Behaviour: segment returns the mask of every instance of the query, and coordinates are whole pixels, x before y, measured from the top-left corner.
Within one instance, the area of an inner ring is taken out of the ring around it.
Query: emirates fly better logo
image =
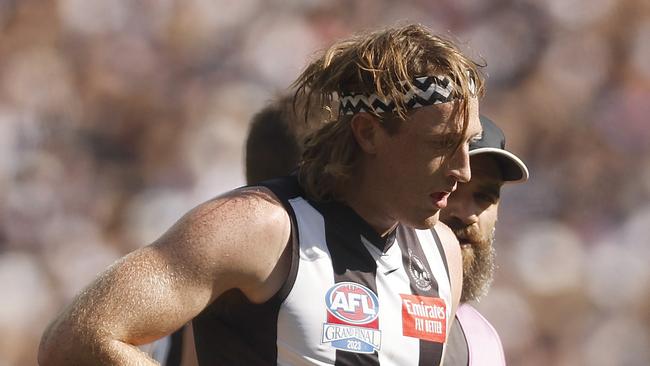
[[[334,285],[326,294],[325,299],[327,310],[327,323],[323,324],[322,343],[330,343],[334,348],[345,351],[360,353],[372,353],[380,348],[381,342],[381,333],[378,329],[378,320],[379,304],[377,296],[368,288],[360,284],[352,282],[342,282]]]

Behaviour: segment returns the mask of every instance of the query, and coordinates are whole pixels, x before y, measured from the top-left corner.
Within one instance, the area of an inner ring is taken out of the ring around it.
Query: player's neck
[[[383,237],[393,231],[398,223],[387,211],[382,205],[383,201],[373,189],[371,185],[352,181],[347,190],[343,196],[346,204],[350,207],[374,229],[379,235]]]

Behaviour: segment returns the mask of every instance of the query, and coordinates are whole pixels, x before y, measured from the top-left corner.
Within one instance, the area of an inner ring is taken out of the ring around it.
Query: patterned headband
[[[457,93],[455,93],[455,85],[451,78],[447,76],[442,75],[438,76],[426,76],[414,78],[411,89],[403,91],[402,100],[406,109],[413,109],[431,105],[449,102],[457,98]],[[389,99],[383,98],[374,93],[369,95],[351,92],[342,92],[340,95],[340,114],[351,115],[361,112],[373,112],[378,113],[391,112],[395,110],[395,102]],[[474,90],[474,84],[472,79],[470,79],[470,89]],[[406,86],[407,82],[401,82],[402,86]]]

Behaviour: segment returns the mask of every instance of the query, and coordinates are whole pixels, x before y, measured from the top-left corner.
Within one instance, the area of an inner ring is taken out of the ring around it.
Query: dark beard
[[[495,268],[494,260],[495,256],[495,251],[493,246],[494,236],[494,230],[489,236],[485,237],[480,234],[475,226],[469,226],[462,229],[455,229],[454,232],[461,242],[468,242],[472,244],[469,248],[461,247],[463,263],[463,285],[461,297],[461,302],[466,302],[472,300],[478,300],[486,294],[492,282]]]

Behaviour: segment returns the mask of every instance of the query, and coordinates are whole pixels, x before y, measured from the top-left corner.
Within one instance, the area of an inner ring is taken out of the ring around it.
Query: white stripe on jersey
[[[382,344],[391,346],[383,348],[379,353],[379,360],[381,365],[404,365],[413,364],[413,360],[420,351],[420,339],[403,336],[402,321],[402,301],[399,295],[394,294],[411,294],[410,281],[407,271],[402,262],[402,253],[397,237],[385,256],[392,262],[400,261],[398,269],[390,272],[392,266],[386,266],[384,261],[379,261],[377,270],[376,283],[380,306],[379,327],[382,332]]]
[[[324,295],[334,284],[334,276],[329,252],[326,241],[324,217],[307,202],[302,198],[294,198],[289,201],[296,215],[298,227],[300,251],[300,263],[295,282],[291,291],[280,308],[277,333],[278,365],[331,365],[328,361],[335,359],[335,350],[326,344],[321,344],[321,332],[310,331],[315,325],[319,330],[327,320],[327,313]],[[295,314],[288,314],[288,309],[299,309],[305,315],[301,315],[309,320],[309,324],[295,324]],[[324,294],[321,296],[314,296],[314,294]],[[306,261],[310,265],[303,265]]]
[[[430,267],[438,284],[438,293],[441,298],[445,300],[446,304],[447,330],[447,335],[451,328],[451,323],[452,299],[450,281],[448,274],[447,274],[442,256],[444,254],[439,251],[431,230],[415,230]]]

